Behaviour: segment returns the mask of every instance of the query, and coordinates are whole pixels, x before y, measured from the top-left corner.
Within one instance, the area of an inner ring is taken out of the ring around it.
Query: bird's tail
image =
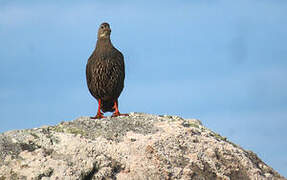
[[[115,111],[114,106],[113,108],[114,104],[114,101],[112,100],[105,100],[107,101],[102,101],[101,108],[102,111],[105,112],[111,112]]]

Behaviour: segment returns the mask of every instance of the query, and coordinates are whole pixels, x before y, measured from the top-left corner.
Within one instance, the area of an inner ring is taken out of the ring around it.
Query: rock
[[[70,122],[62,122],[55,126],[46,126],[32,129],[11,131],[0,134],[0,180],[9,179],[92,179],[117,179],[122,180],[153,179],[193,179],[198,180],[227,179],[285,179],[263,162],[253,152],[245,150],[216,133],[204,127],[200,121],[195,119],[186,119],[176,116],[161,116],[138,113],[130,113],[128,117],[107,118],[96,120],[86,117],[82,117]]]

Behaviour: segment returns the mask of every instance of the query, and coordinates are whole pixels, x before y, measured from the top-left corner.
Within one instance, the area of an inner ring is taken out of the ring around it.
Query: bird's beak
[[[107,29],[105,31],[104,29],[104,33],[107,35],[110,35],[111,33],[111,29]]]

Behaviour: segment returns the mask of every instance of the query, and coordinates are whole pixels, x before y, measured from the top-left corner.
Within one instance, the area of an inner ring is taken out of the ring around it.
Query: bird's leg
[[[103,113],[101,111],[101,99],[99,99],[98,102],[98,108],[97,115],[94,117],[90,117],[93,119],[97,119],[106,118],[104,115],[103,117]]]
[[[114,106],[112,107],[116,110],[115,111],[112,115],[112,117],[123,116],[128,116],[128,114],[122,114],[119,112],[118,105],[118,100],[115,100],[114,102]]]

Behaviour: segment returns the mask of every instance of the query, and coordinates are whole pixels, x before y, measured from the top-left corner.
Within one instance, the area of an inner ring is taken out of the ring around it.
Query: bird
[[[117,49],[113,45],[110,38],[111,32],[110,26],[107,22],[103,22],[98,28],[97,41],[96,46],[93,52],[89,58],[86,65],[86,80],[89,91],[94,98],[98,101],[98,108],[97,113],[93,119],[98,119],[105,118],[104,113],[107,112],[113,112],[112,117],[122,116],[126,116],[129,114],[120,114],[118,106],[118,99],[124,87],[125,71],[124,55]]]

